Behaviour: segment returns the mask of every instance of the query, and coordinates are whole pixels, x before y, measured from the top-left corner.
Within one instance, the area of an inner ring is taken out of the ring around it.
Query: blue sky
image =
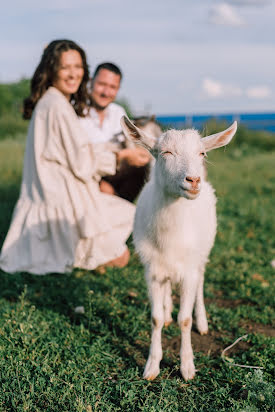
[[[112,61],[120,66],[124,74],[120,97],[126,97],[136,114],[148,112],[164,114],[243,112],[275,111],[275,0],[152,0],[76,0],[48,0],[42,3],[35,0],[10,0],[1,4],[0,31],[0,45],[1,53],[0,82],[15,81],[24,76],[31,77],[38,63],[44,46],[52,40],[59,38],[69,38],[79,43],[86,51],[91,72],[99,62]]]

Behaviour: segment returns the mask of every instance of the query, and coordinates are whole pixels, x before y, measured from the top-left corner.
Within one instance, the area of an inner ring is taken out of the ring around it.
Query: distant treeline
[[[12,83],[0,83],[0,117],[7,114],[10,115],[21,116],[22,114],[23,100],[29,95],[30,91],[30,79],[21,79],[20,81]],[[122,98],[116,102],[124,107],[127,113],[130,117],[132,113],[130,106],[126,98]]]
[[[20,81],[11,83],[0,83],[0,140],[9,139],[24,139],[27,131],[28,121],[22,119],[23,100],[30,94],[30,79],[21,79]],[[121,104],[125,109],[128,115],[132,118],[132,112],[127,99],[121,98],[117,103]]]
[[[0,140],[10,139],[15,140],[24,141],[26,136],[29,121],[23,120],[22,115],[23,100],[30,94],[30,79],[21,79],[20,81],[12,83],[0,84]],[[230,145],[242,146],[244,150],[249,150],[253,147],[258,150],[263,150],[267,151],[271,150],[275,150],[275,143],[274,134],[258,131],[248,129],[244,126],[239,124],[237,135],[232,144]],[[228,125],[213,119],[202,125],[204,126],[200,129],[208,133],[207,134],[214,133],[221,130]],[[123,106],[130,117],[132,117],[131,109],[127,99],[121,99],[117,102]],[[180,128],[187,127],[184,125],[175,125]]]
[[[12,138],[13,139],[24,139],[26,134],[28,125],[28,121],[23,120],[22,116],[23,100],[29,95],[30,91],[30,79],[22,79],[18,82],[10,83],[0,84],[0,140]]]

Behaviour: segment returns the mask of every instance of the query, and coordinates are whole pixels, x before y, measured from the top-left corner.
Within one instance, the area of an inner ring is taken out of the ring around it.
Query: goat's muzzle
[[[181,184],[181,188],[183,191],[183,196],[187,198],[188,199],[194,199],[199,195],[200,191],[200,185],[201,179],[200,177],[196,177],[186,176],[184,179],[183,183]]]
[[[201,180],[201,178],[200,177],[196,177],[186,176],[185,179],[185,181],[189,182],[191,184],[192,188],[191,190],[198,190],[199,184]]]

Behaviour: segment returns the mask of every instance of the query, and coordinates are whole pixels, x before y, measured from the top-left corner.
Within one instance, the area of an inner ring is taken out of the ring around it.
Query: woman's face
[[[67,99],[69,99],[73,93],[76,93],[82,81],[84,71],[82,59],[80,53],[76,50],[71,49],[67,51],[62,52],[60,59],[60,63],[56,78],[52,85],[64,94]]]

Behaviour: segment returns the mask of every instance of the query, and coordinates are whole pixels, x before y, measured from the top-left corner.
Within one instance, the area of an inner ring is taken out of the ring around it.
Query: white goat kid
[[[196,322],[198,331],[202,334],[208,333],[208,326],[203,295],[204,272],[206,263],[216,235],[216,198],[212,187],[204,178],[204,157],[208,151],[228,144],[236,132],[237,126],[236,122],[225,131],[202,138],[196,130],[190,129],[181,131],[169,130],[158,139],[149,136],[132,124],[127,117],[122,117],[121,122],[125,135],[136,143],[148,149],[155,158],[156,162],[149,181],[144,187],[138,200],[134,228],[134,245],[145,267],[145,272],[151,304],[152,332],[150,351],[144,372],[144,379],[153,380],[159,373],[159,367],[162,357],[161,334],[162,327],[172,321],[171,313],[172,309],[171,284],[179,283],[180,289],[180,309],[178,315],[178,321],[181,331],[181,348],[180,353],[181,373],[185,380],[192,379],[195,374],[191,341],[192,313],[195,301]]]

